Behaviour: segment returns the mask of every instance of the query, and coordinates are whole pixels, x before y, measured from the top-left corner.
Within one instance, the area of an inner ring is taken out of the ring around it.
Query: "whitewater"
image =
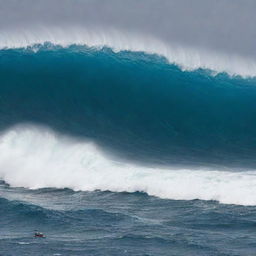
[[[69,188],[76,191],[80,190],[89,191],[99,190],[103,191],[124,192],[144,192],[149,195],[167,199],[186,200],[200,199],[203,200],[216,200],[222,203],[230,204],[251,205],[256,205],[255,193],[256,175],[254,171],[235,172],[223,170],[197,170],[175,169],[147,168],[109,159],[93,142],[79,142],[68,137],[62,136],[44,128],[27,126],[20,127],[14,127],[1,135],[0,144],[0,178],[4,180],[11,185],[17,187],[24,187],[32,189],[47,188],[47,187],[58,188]]]

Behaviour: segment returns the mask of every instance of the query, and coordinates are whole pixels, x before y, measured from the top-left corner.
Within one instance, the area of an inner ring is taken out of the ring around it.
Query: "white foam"
[[[168,43],[146,35],[118,31],[113,29],[92,29],[76,26],[71,27],[65,26],[65,28],[57,27],[41,27],[37,26],[35,27],[23,28],[18,30],[12,29],[1,31],[0,38],[0,49],[15,48],[21,48],[43,43],[48,42],[65,47],[75,44],[76,45],[84,45],[91,47],[101,48],[105,46],[110,47],[115,51],[127,50],[136,52],[141,51],[152,54],[158,54],[167,58],[170,63],[176,64],[184,70],[195,70],[200,68],[207,69],[217,72],[225,72],[232,76],[235,75],[239,75],[243,77],[252,77],[256,76],[256,60],[236,55],[227,54],[204,49],[196,49],[175,44],[175,42]]]
[[[90,142],[80,141],[59,135],[45,128],[32,126],[18,126],[10,129],[0,136],[0,178],[4,180],[12,186],[20,186],[32,189],[49,187],[62,188],[66,187],[75,190],[93,191],[94,190],[121,192],[125,191],[130,192],[141,191],[153,196],[167,199],[190,200],[194,199],[211,200],[217,200],[222,203],[246,205],[256,205],[256,172],[250,171],[240,172],[236,172],[216,170],[195,170],[181,169],[177,170],[171,169],[149,168],[117,161],[110,159],[94,144]]]

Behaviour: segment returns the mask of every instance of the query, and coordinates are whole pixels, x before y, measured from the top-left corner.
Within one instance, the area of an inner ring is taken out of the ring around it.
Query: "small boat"
[[[34,237],[45,238],[46,237],[43,233],[39,232],[35,232],[34,235]]]

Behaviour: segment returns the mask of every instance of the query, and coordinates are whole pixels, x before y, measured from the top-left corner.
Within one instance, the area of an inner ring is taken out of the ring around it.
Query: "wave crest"
[[[35,51],[38,44],[43,44],[47,42],[64,47],[68,47],[71,45],[84,45],[95,48],[110,47],[116,52],[128,50],[138,52],[145,52],[151,54],[157,54],[166,58],[171,63],[178,65],[181,69],[186,70],[207,69],[219,73],[225,72],[230,75],[239,75],[243,77],[256,77],[256,61],[252,59],[243,57],[236,55],[229,55],[204,49],[195,49],[190,47],[177,45],[174,41],[172,44],[157,39],[151,36],[126,32],[126,33],[118,31],[114,29],[91,29],[79,27],[70,27],[66,26],[65,28],[57,27],[43,27],[25,28],[17,30],[13,29],[9,29],[1,32],[0,37],[0,49],[17,48],[25,48],[33,45]]]

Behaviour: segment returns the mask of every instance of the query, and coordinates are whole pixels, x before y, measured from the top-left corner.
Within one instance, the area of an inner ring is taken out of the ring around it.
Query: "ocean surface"
[[[172,63],[167,55],[130,49],[118,50],[112,47],[95,47],[76,44],[63,45],[56,43],[40,42],[36,44],[0,46],[0,255],[132,255],[136,256],[163,255],[232,255],[255,256],[256,239],[256,79],[253,73],[237,72],[237,67],[221,71],[212,69],[212,65],[185,67],[183,62]],[[47,238],[33,238],[34,230],[42,231]]]

